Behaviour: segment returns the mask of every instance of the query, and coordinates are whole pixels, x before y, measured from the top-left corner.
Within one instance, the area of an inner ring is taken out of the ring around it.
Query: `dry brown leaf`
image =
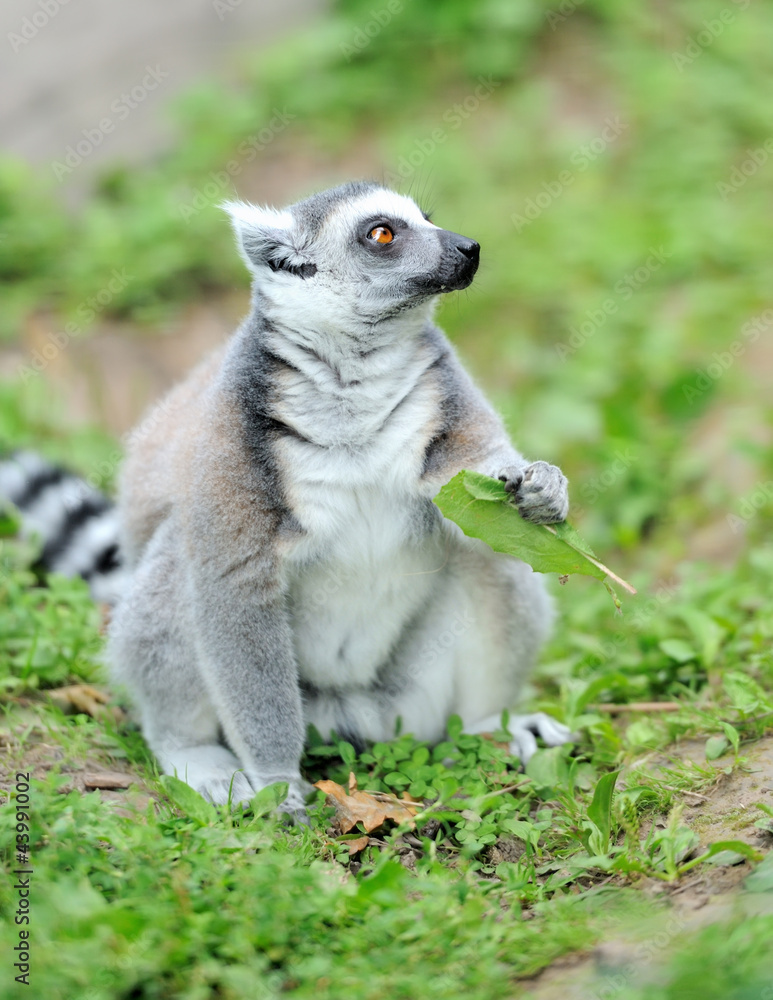
[[[102,717],[106,715],[114,717],[118,722],[123,716],[123,712],[116,706],[107,706],[108,694],[88,684],[77,684],[50,690],[46,693],[67,713],[76,712],[84,713],[96,718]]]
[[[86,789],[118,790],[127,788],[137,780],[131,775],[118,772],[101,772],[97,773],[86,773],[83,778],[84,785]]]
[[[419,807],[419,803],[407,803],[388,793],[358,791],[355,786],[350,794],[339,784],[330,780],[321,780],[315,784],[332,799],[336,809],[336,815],[341,833],[348,833],[358,822],[362,823],[365,830],[370,832],[380,826],[388,819],[399,824],[407,821],[413,829],[413,818]]]
[[[370,839],[368,835],[363,835],[363,836],[347,842],[347,846],[350,856],[363,850],[367,847]]]
[[[106,603],[100,603],[98,607],[100,615],[100,623],[99,630],[101,635],[106,636],[111,622],[112,606]]]

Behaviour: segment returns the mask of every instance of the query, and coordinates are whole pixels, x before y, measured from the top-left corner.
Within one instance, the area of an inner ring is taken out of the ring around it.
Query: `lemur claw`
[[[569,507],[567,480],[559,468],[544,461],[537,461],[525,467],[508,467],[500,471],[498,478],[505,483],[505,490],[513,496],[514,503],[524,520],[539,524],[557,523],[566,519]]]

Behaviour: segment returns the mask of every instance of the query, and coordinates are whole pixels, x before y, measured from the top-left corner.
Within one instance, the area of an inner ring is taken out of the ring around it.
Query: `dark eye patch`
[[[271,270],[275,272],[283,271],[302,278],[312,277],[317,271],[317,266],[309,262],[304,262],[300,264],[293,264],[286,258],[269,258],[268,263]]]
[[[406,220],[387,216],[376,216],[365,220],[359,225],[357,238],[359,243],[370,251],[382,254],[395,251],[395,244],[399,242],[399,237],[403,234],[410,232],[410,227]],[[386,227],[393,235],[393,239],[387,243],[377,243],[368,236],[375,228]]]

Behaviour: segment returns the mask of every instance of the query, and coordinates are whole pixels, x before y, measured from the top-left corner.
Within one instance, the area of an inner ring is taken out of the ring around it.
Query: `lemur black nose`
[[[480,254],[480,243],[470,239],[466,239],[457,243],[457,249],[472,262],[477,264],[479,262]]]
[[[445,292],[467,288],[472,281],[479,265],[480,255],[480,246],[478,242],[460,234],[441,230],[437,234],[442,250],[436,276],[440,291]]]

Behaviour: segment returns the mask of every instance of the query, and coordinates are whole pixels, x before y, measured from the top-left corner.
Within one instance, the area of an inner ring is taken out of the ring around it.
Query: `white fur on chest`
[[[323,550],[345,559],[347,549],[352,549],[352,533],[363,543],[371,533],[379,536],[361,550],[363,559],[375,544],[393,548],[390,538],[404,533],[404,522],[413,512],[408,509],[419,501],[419,481],[427,443],[436,427],[440,404],[435,384],[426,374],[434,359],[431,349],[414,343],[393,344],[361,357],[342,355],[328,363],[302,347],[282,339],[271,346],[294,367],[283,372],[274,404],[275,415],[299,436],[286,436],[278,446],[283,482],[291,507],[307,535],[307,545],[298,546],[298,559],[316,558]]]
[[[301,677],[321,689],[365,688],[378,680],[385,680],[405,627],[426,604],[443,564],[442,550],[430,540],[411,546],[396,544],[390,551],[381,543],[373,544],[375,538],[385,532],[376,524],[377,535],[369,531],[364,520],[351,531],[351,552],[357,549],[358,559],[332,557],[299,568],[291,577],[290,596],[295,646]]]
[[[302,677],[318,687],[347,687],[372,684],[387,661],[406,625],[426,601],[443,562],[437,531],[427,532],[427,500],[419,485],[427,439],[437,420],[437,390],[424,374],[432,359],[424,352],[406,352],[393,352],[389,363],[341,365],[336,373],[316,371],[313,378],[294,373],[285,378],[278,413],[311,443],[287,436],[280,445],[283,479],[290,504],[305,533],[288,556],[290,597],[297,656]]]

